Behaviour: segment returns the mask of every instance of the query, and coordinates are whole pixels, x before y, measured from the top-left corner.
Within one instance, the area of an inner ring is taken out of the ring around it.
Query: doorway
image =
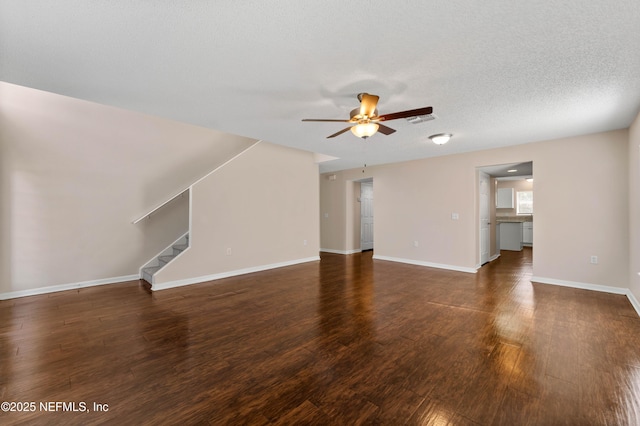
[[[477,182],[478,234],[478,242],[477,263],[478,267],[494,260],[499,257],[502,249],[510,250],[512,246],[517,250],[527,246],[533,247],[533,161],[478,167]],[[501,231],[501,224],[505,224],[504,236]],[[506,244],[501,248],[503,239]],[[513,228],[516,232],[507,232]]]
[[[373,197],[373,179],[369,179],[360,182],[360,231],[360,246],[362,251],[373,250],[374,246],[374,220]]]

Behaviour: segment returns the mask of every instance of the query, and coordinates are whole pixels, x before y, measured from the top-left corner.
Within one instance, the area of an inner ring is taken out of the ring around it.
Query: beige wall
[[[134,226],[131,221],[256,141],[248,139],[18,86],[0,82],[0,296],[34,289],[121,277],[137,274],[140,266],[188,229],[187,198],[179,199],[146,220]]]
[[[277,264],[318,259],[319,245],[319,180],[318,168],[312,153],[261,142],[234,161],[193,187],[190,248],[154,276],[154,288],[202,281],[219,275]],[[227,248],[231,248],[231,255],[227,255]]]
[[[542,278],[615,287],[628,287],[629,210],[628,205],[628,130],[610,132],[534,143],[485,151],[447,156],[367,168],[367,173],[374,178],[375,207],[375,255],[423,262],[464,269],[474,269],[478,263],[477,179],[476,168],[491,165],[533,161],[535,168],[535,189],[536,193],[534,274]],[[346,239],[332,226],[345,220],[338,215],[344,208],[344,188],[348,181],[363,178],[361,169],[336,172],[336,180],[330,181],[321,175],[321,211],[331,210],[335,215],[321,220],[322,248],[342,250]],[[599,255],[599,265],[588,264],[590,255]],[[459,220],[451,220],[451,213],[459,213]],[[420,246],[414,247],[413,241],[418,241]]]
[[[640,113],[630,128],[630,132],[628,152],[629,162],[629,202],[630,252],[630,278],[629,287],[638,302],[640,299]],[[639,305],[636,309],[640,309]]]
[[[332,180],[332,177],[337,176],[335,173],[325,174],[320,176],[320,221],[321,225],[320,248],[334,250],[345,251],[347,243],[346,222],[347,218],[345,200],[347,199],[346,190],[348,185],[342,180]]]

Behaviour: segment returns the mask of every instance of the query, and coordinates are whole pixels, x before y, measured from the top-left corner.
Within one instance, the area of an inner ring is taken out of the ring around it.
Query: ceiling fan
[[[351,111],[349,120],[330,119],[304,119],[301,121],[324,122],[342,122],[351,123],[352,125],[329,136],[326,138],[332,138],[340,135],[349,130],[355,135],[364,139],[368,138],[378,131],[385,135],[389,135],[397,131],[379,122],[431,114],[433,110],[432,106],[388,114],[378,115],[377,104],[380,96],[373,95],[366,93],[361,93],[357,96],[360,102],[360,107],[356,108]]]

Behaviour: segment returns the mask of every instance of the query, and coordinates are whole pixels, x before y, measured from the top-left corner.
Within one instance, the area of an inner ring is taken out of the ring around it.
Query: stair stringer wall
[[[153,290],[206,281],[233,275],[319,259],[319,172],[313,153],[268,143],[261,142],[213,174],[194,185],[191,190],[190,231],[190,249],[155,274]]]

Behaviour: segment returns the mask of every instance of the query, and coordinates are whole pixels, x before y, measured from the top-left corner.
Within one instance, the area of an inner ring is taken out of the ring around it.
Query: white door
[[[489,202],[490,194],[490,178],[487,173],[480,171],[479,174],[479,207],[480,229],[480,264],[483,265],[489,261],[490,253],[490,206]]]
[[[369,250],[373,249],[373,237],[374,239],[373,230],[373,182],[363,182],[361,185],[361,195],[360,193],[361,201],[361,250]]]

